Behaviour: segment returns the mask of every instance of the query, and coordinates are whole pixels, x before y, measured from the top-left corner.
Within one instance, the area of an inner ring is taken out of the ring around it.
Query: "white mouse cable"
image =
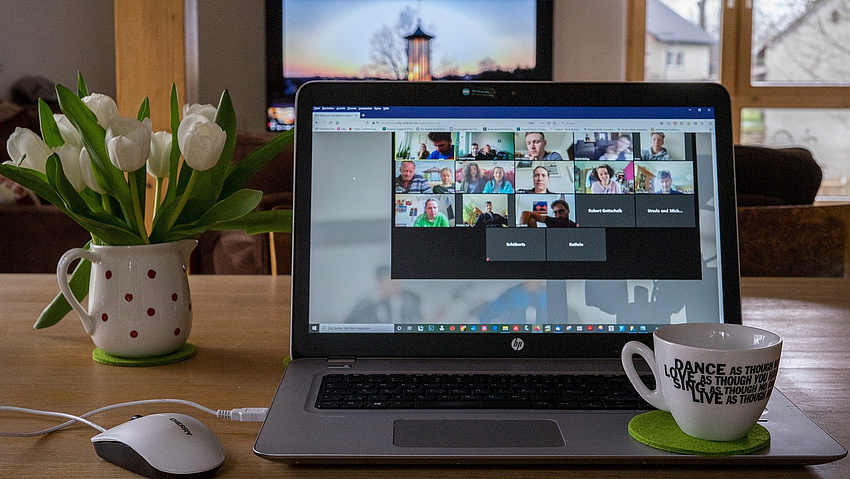
[[[93,415],[113,409],[140,405],[166,403],[173,403],[191,406],[222,419],[230,419],[234,421],[249,422],[262,422],[267,414],[268,408],[240,408],[229,410],[213,410],[192,401],[177,399],[149,399],[120,403],[102,407],[78,416],[62,413],[46,411],[39,411],[30,409],[7,406],[0,406],[0,410],[5,410],[35,414],[69,418],[71,420],[53,427],[36,432],[26,433],[10,433],[0,432],[0,436],[23,437],[34,437],[50,433],[66,427],[76,422],[81,422],[102,431],[104,429],[84,419]]]

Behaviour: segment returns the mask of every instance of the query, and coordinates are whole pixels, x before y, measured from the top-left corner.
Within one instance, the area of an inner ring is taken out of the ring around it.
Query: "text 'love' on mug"
[[[765,408],[773,388],[778,371],[783,339],[768,331],[736,324],[704,323],[666,325],[656,330],[653,335],[654,352],[641,342],[631,341],[624,346],[621,357],[626,374],[637,391],[648,403],[661,410],[669,411],[682,431],[693,437],[715,441],[731,441],[745,437],[755,424]],[[637,374],[633,359],[636,354],[644,358],[655,376],[656,390],[649,390]]]

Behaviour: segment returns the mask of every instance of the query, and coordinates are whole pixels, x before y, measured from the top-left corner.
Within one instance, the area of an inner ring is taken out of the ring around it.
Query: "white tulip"
[[[95,178],[91,159],[85,147],[83,147],[80,152],[79,157],[79,164],[82,178],[87,186],[99,194],[104,194],[105,192],[98,184]]]
[[[26,128],[16,127],[15,131],[11,134],[7,141],[7,151],[12,161],[11,162],[16,165],[45,173],[46,162],[48,157],[52,154],[51,150],[38,134]]]
[[[77,192],[82,191],[86,186],[81,169],[79,159],[81,150],[80,147],[67,143],[53,150],[59,157],[64,174]]]
[[[184,118],[190,115],[195,114],[199,114],[204,116],[210,120],[208,121],[215,121],[215,117],[217,113],[217,108],[210,104],[184,104],[182,111]]]
[[[152,133],[150,145],[150,156],[147,162],[147,172],[152,176],[156,178],[168,178],[170,167],[170,155],[172,143],[172,134],[164,131]]]
[[[97,93],[94,93],[82,98],[83,103],[96,115],[98,123],[105,129],[107,129],[112,119],[118,115],[118,109],[114,100],[109,96]]]
[[[226,139],[226,134],[221,127],[204,116],[199,114],[192,114],[187,116],[182,120],[178,129],[178,145],[187,164],[197,171],[204,171],[213,167],[221,155]]]
[[[142,121],[132,118],[116,116],[109,123],[105,138],[108,154],[113,165],[126,172],[133,172],[143,167],[150,155],[152,127],[150,118],[146,118]]]
[[[64,114],[52,114],[56,122],[61,135],[66,144],[70,144],[78,148],[82,148],[82,141],[79,133]]]

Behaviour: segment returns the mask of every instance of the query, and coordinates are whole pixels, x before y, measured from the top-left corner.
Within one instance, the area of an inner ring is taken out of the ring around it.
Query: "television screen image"
[[[319,79],[352,80],[358,79],[419,81],[442,80],[552,80],[552,0],[546,0],[293,0],[266,0],[266,62],[267,128],[271,131],[289,130],[295,124],[293,111],[295,92],[302,83]]]
[[[489,195],[491,194],[471,195],[463,195],[463,224],[467,226],[482,227],[492,228],[493,227],[505,227],[510,224],[509,203],[510,196],[506,195]]]
[[[635,151],[633,143],[640,137],[637,133],[617,132],[588,132],[583,135],[578,132],[575,139],[575,159],[580,160],[621,161],[632,161],[635,156]]]
[[[572,160],[573,140],[573,133],[555,132],[519,132],[515,134],[516,158],[531,161]]]
[[[516,181],[517,193],[547,194],[548,193],[571,194],[575,192],[574,171],[573,162],[555,161],[535,161],[528,163],[519,162],[516,168]]]
[[[514,137],[512,133],[506,132],[460,132],[458,142],[458,153],[460,159],[497,160],[510,160],[514,159]]]
[[[695,181],[692,162],[644,161],[635,161],[636,183],[636,193],[669,194],[693,194]]]
[[[396,159],[400,160],[405,159],[415,160],[430,159],[454,159],[457,148],[457,134],[448,132],[432,132],[408,131],[396,135],[395,153]],[[442,154],[438,149],[443,148]]]
[[[640,159],[644,161],[678,161],[689,160],[686,154],[686,148],[685,133],[677,132],[648,131],[640,133]]]
[[[534,223],[538,227],[547,227],[543,219],[540,215],[554,218],[553,203],[560,200],[566,203],[569,207],[569,212],[568,219],[575,222],[575,195],[570,195],[547,194],[549,195],[515,195],[516,207],[516,226],[523,227],[528,227],[530,218],[536,218]],[[536,213],[534,216],[529,213]]]
[[[394,198],[394,223],[396,227],[448,227],[455,226],[455,195],[428,195],[396,194]]]
[[[576,179],[575,186],[575,193],[592,194],[619,194],[634,193],[635,179],[634,162],[627,163],[615,161],[575,161],[575,168]]]

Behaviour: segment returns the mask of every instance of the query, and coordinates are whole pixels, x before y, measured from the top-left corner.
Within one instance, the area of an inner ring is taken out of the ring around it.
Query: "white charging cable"
[[[268,408],[242,408],[227,410],[214,410],[191,401],[179,399],[149,399],[115,404],[99,408],[78,416],[64,413],[9,406],[0,406],[0,411],[9,411],[40,415],[68,418],[69,421],[50,428],[35,432],[23,433],[0,432],[0,436],[13,437],[34,437],[57,431],[77,422],[85,424],[102,432],[107,430],[85,418],[110,410],[118,408],[152,404],[160,404],[167,403],[187,405],[198,409],[219,418],[245,422],[262,422],[267,414]]]

